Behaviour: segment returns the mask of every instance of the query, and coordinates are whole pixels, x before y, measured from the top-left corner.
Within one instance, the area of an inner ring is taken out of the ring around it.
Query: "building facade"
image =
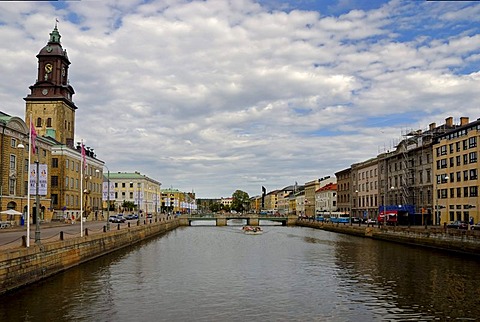
[[[480,137],[480,119],[470,123],[468,117],[462,117],[459,125],[441,135],[435,137],[433,146],[434,181],[435,201],[435,205],[437,209],[437,216],[439,223],[446,223],[457,220],[464,221],[468,223],[475,223],[480,222],[479,208],[480,206],[478,192],[480,182],[478,176],[479,168],[478,157],[480,153],[479,143]]]

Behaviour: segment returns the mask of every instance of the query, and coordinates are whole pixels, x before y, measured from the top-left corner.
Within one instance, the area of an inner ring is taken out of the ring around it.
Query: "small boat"
[[[262,228],[258,226],[243,226],[242,229],[243,230],[245,234],[251,235],[255,235],[262,234],[263,232]]]

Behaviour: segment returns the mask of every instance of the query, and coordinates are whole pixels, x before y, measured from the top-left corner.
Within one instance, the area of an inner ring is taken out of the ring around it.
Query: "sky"
[[[62,45],[70,58],[69,79],[75,91],[73,100],[77,107],[75,142],[83,140],[106,165],[111,172],[139,172],[161,182],[163,187],[195,192],[198,198],[230,197],[237,189],[254,196],[262,193],[262,185],[269,191],[329,176],[393,148],[410,129],[427,129],[430,123],[442,124],[450,115],[457,124],[463,115],[475,121],[480,115],[480,2],[399,0],[387,1],[355,0],[215,0],[197,1],[175,0],[81,0],[77,1],[0,1],[0,111],[25,119],[25,98],[37,75],[37,54],[46,44],[57,19]]]

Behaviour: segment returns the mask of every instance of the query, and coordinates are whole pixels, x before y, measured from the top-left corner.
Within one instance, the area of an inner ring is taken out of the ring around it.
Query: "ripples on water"
[[[215,226],[180,228],[163,236],[72,269],[38,284],[0,297],[0,321],[397,321],[423,321],[457,319],[474,320],[479,316],[479,261],[458,256],[306,228],[296,227],[264,226],[265,233],[257,236],[243,234],[239,226],[216,227]]]

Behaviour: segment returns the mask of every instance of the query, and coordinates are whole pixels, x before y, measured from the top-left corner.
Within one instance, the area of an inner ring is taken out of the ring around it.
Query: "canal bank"
[[[85,262],[112,252],[159,235],[179,227],[178,219],[174,218],[168,220],[149,223],[144,225],[132,226],[118,230],[111,230],[103,233],[40,244],[34,244],[27,248],[18,248],[10,249],[0,252],[0,294],[38,281]]]
[[[309,227],[319,229],[340,233],[381,240],[416,246],[427,247],[440,250],[476,256],[480,256],[480,232],[454,229],[446,229],[438,227],[427,227],[379,226],[375,226],[340,224],[317,222],[306,220],[297,220],[297,226]]]

